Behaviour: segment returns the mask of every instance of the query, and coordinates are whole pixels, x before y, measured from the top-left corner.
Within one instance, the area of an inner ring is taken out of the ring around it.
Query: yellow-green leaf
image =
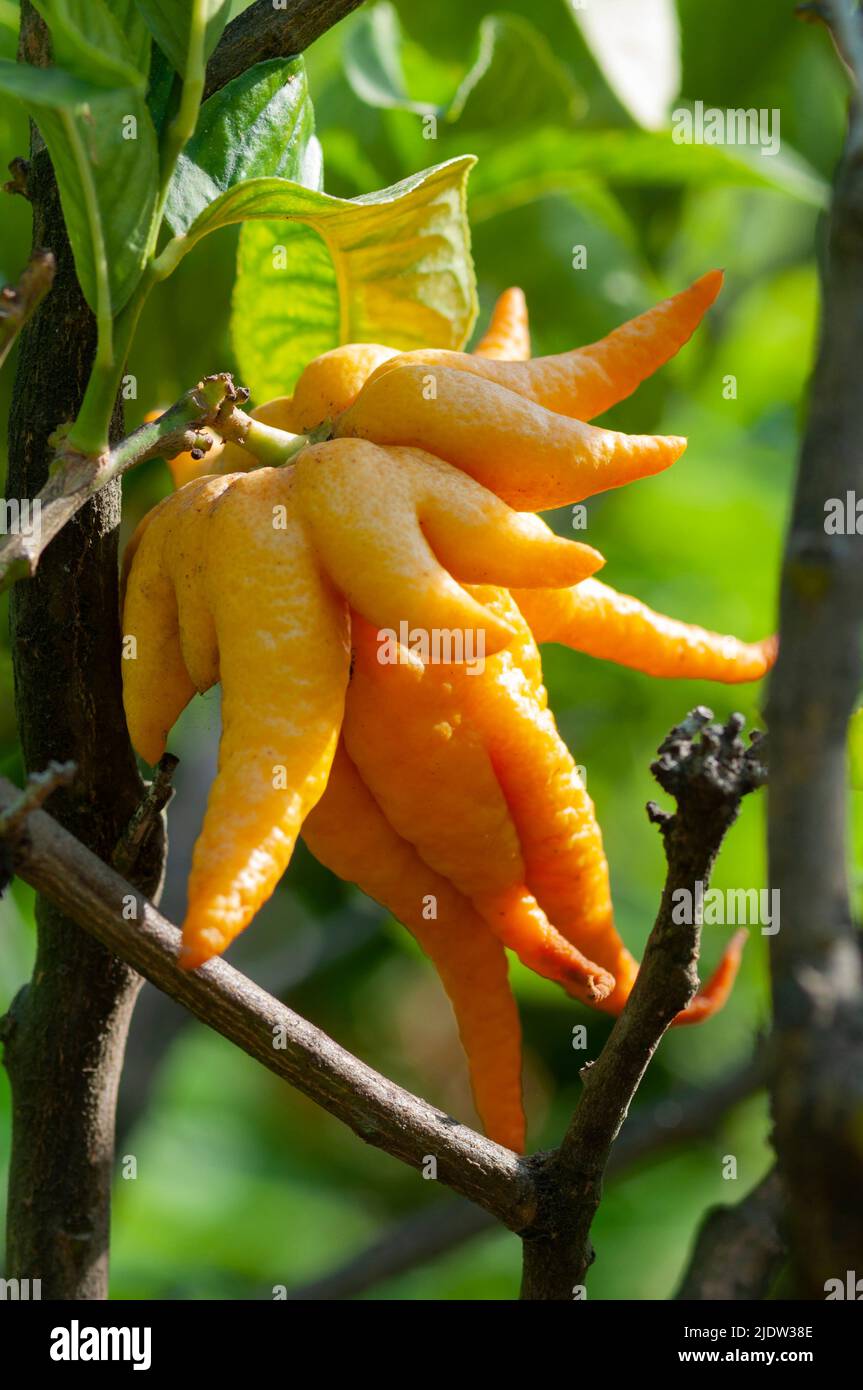
[[[234,345],[243,379],[259,402],[289,392],[306,363],[322,352],[347,341],[383,342],[403,351],[424,346],[461,348],[468,339],[476,314],[476,292],[465,207],[466,180],[474,159],[467,155],[421,172],[389,188],[348,201],[280,180],[254,180],[224,194],[189,230],[194,238],[217,222],[264,218],[248,222],[241,233],[232,323]]]

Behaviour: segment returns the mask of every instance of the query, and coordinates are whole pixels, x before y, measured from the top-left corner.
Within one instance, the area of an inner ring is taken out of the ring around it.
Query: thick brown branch
[[[769,798],[769,850],[771,882],[782,898],[782,930],[770,941],[777,1036],[777,1063],[773,1093],[777,1149],[788,1198],[793,1255],[800,1295],[823,1298],[824,1281],[856,1266],[863,1248],[863,1156],[857,1135],[863,1104],[863,975],[848,889],[846,807],[846,745],[848,721],[863,681],[860,634],[863,627],[863,537],[852,523],[845,534],[828,534],[825,519],[828,503],[863,497],[862,408],[859,365],[863,346],[863,147],[856,103],[832,201],[824,272],[821,334],[782,576],[779,659],[771,683],[768,710],[773,768]],[[826,9],[845,53],[860,73],[860,11],[838,0]]]
[[[204,96],[208,97],[256,63],[304,52],[312,43],[359,6],[363,0],[291,0],[289,9],[275,7],[272,0],[258,0],[228,26],[208,65]]]
[[[220,959],[191,974],[178,967],[179,932],[145,898],[41,811],[28,817],[27,832],[12,848],[15,871],[94,936],[98,941],[206,1023],[350,1127],[364,1141],[429,1174],[490,1211],[503,1223],[520,1228],[531,1220],[533,1212],[530,1180],[524,1161],[384,1078]],[[0,778],[0,811],[21,795],[13,785]]]
[[[698,1235],[690,1262],[676,1297],[680,1300],[736,1301],[764,1299],[782,1268],[787,1252],[784,1230],[784,1196],[778,1170],[774,1169],[736,1206],[720,1206],[709,1212]]]
[[[725,727],[709,726],[710,712],[698,708],[664,742],[652,771],[662,787],[677,799],[677,812],[672,816],[649,807],[651,818],[661,824],[668,864],[667,879],[660,908],[633,991],[598,1060],[583,1070],[584,1093],[559,1151],[538,1160],[539,1213],[533,1229],[525,1234],[523,1299],[571,1299],[575,1286],[582,1284],[593,1257],[589,1231],[601,1197],[603,1177],[614,1142],[645,1071],[666,1029],[696,993],[700,930],[698,922],[674,922],[674,894],[683,888],[693,895],[697,883],[707,884],[721,842],[737,815],[742,797],[764,781],[765,773],[756,753],[757,743],[747,750],[738,736],[744,720],[734,715]]]
[[[106,1298],[115,1100],[128,1022],[141,979],[43,898],[36,905],[38,936],[36,968],[30,985],[15,1001],[4,1055],[12,1092],[12,1146],[9,1177],[6,1275],[41,1279],[43,1299]],[[117,537],[120,509],[119,482],[113,481],[83,508],[53,544],[36,578],[13,589],[10,607],[18,725],[26,769],[39,772],[53,760],[77,762],[74,786],[54,792],[51,813],[98,854],[108,857],[143,793],[123,716],[120,684]],[[50,247],[58,263],[53,288],[20,335],[9,435],[8,496],[32,499],[46,482],[54,451],[49,438],[61,422],[76,417],[95,355],[95,323],[78,284],[50,159],[34,129],[27,185],[34,216],[34,247]],[[47,29],[29,0],[21,0],[20,60],[43,66],[51,60]],[[159,890],[161,845],[156,838],[138,867],[136,879],[152,897]],[[122,413],[118,406],[112,425],[112,441],[122,437]]]

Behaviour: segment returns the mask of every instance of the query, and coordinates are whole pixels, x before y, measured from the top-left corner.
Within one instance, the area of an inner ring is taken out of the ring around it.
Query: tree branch
[[[258,0],[229,24],[211,58],[207,69],[204,100],[258,62],[301,53],[338,22],[360,6],[363,0],[292,0],[289,10],[274,7],[273,0]]]
[[[709,711],[698,709],[664,741],[653,770],[661,785],[676,796],[679,809],[674,817],[649,807],[652,819],[661,823],[670,867],[662,904],[631,999],[596,1064],[584,1070],[585,1092],[561,1149],[525,1160],[487,1140],[371,1070],[220,959],[189,975],[178,967],[179,932],[141,894],[40,810],[28,812],[16,787],[0,778],[0,824],[7,813],[5,853],[13,869],[117,956],[201,1019],[349,1126],[365,1141],[423,1171],[433,1159],[437,1178],[525,1237],[525,1298],[568,1298],[593,1256],[588,1237],[612,1146],[645,1068],[664,1030],[697,990],[698,924],[678,927],[670,920],[674,890],[706,881],[721,840],[737,815],[740,799],[765,779],[755,744],[747,751],[737,736],[743,720],[734,715],[726,727],[708,726]],[[662,1125],[647,1136],[634,1129],[616,1152],[610,1167],[680,1139],[715,1119],[716,1104],[727,1105],[761,1079],[760,1062],[721,1086],[714,1098],[704,1097],[672,1137]],[[120,843],[124,846],[147,816],[140,807]],[[5,1033],[14,1042],[14,1009]],[[144,805],[164,798],[151,792]]]
[[[383,1235],[342,1264],[310,1282],[288,1291],[290,1301],[328,1301],[350,1298],[387,1280],[423,1265],[495,1229],[494,1217],[469,1202],[437,1203],[394,1224]],[[689,1141],[696,1141],[713,1133],[718,1123],[735,1105],[764,1087],[767,1072],[765,1052],[761,1050],[742,1066],[706,1086],[681,1090],[628,1119],[612,1149],[605,1175],[607,1180],[616,1180],[644,1161],[654,1160]]]
[[[49,251],[38,249],[32,252],[27,266],[22,273],[17,285],[4,287],[0,294],[0,367],[4,363],[16,338],[50,290],[56,270],[54,255]]]
[[[785,1261],[787,1249],[784,1233],[784,1195],[778,1170],[774,1168],[738,1205],[715,1207],[707,1216],[698,1235],[689,1264],[676,1297],[680,1300],[736,1301],[761,1300],[767,1296]]]
[[[73,762],[62,763],[52,762],[44,772],[32,774],[27,781],[27,785],[14,803],[0,813],[0,839],[6,839],[15,835],[20,827],[34,809],[38,809],[59,786],[67,786],[72,782],[77,768]]]
[[[828,500],[863,497],[862,414],[859,365],[863,344],[863,150],[859,98],[863,43],[859,8],[842,0],[821,7],[857,80],[845,148],[835,181],[824,266],[821,334],[782,574],[779,659],[770,685],[768,709],[772,763],[768,831],[771,884],[782,895],[782,929],[770,942],[777,1039],[773,1099],[776,1145],[788,1199],[793,1262],[801,1297],[823,1297],[824,1282],[858,1265],[863,1242],[863,1158],[858,1133],[863,1104],[863,974],[848,889],[847,848],[847,726],[862,684],[861,631],[863,616],[863,538],[852,524],[847,534],[826,534],[825,513]]]
[[[141,979],[41,896],[36,901],[37,953],[33,976],[10,1010],[4,1059],[12,1090],[12,1134],[7,1215],[7,1277],[41,1278],[43,1299],[106,1298],[116,1095],[127,1029]],[[73,785],[54,792],[51,804],[55,817],[98,855],[108,858],[143,792],[124,719],[121,699],[117,543],[120,514],[120,483],[112,481],[84,506],[56,540],[35,579],[12,589],[10,611],[17,719],[25,767],[31,771],[71,759],[79,766]],[[57,267],[52,290],[25,327],[19,341],[9,429],[9,496],[32,499],[47,480],[54,450],[49,438],[59,422],[76,418],[96,353],[95,323],[78,283],[50,158],[34,126],[26,187],[33,211],[33,246],[52,248]],[[41,67],[52,61],[48,30],[29,0],[22,0],[19,59]],[[154,835],[136,870],[136,880],[151,897],[158,896],[163,837]],[[112,443],[123,435],[122,406],[118,402],[111,425]]]
[[[437,1179],[490,1211],[507,1226],[522,1227],[534,1214],[527,1164],[510,1151],[490,1141],[381,1076],[220,959],[191,974],[178,966],[179,932],[140,893],[60,827],[43,811],[28,816],[26,832],[12,844],[14,871],[63,910],[107,948],[229,1040],[350,1127],[362,1139],[419,1170],[435,1159]],[[16,803],[21,793],[11,784],[0,778],[0,811]]]
[[[207,428],[244,446],[264,463],[283,464],[306,443],[306,436],[296,436],[258,422],[239,408],[250,397],[247,388],[236,388],[229,373],[221,373],[206,377],[156,420],[146,423],[115,445],[103,459],[84,455],[60,444],[47,481],[34,499],[33,524],[25,530],[0,535],[0,593],[18,578],[33,576],[44,550],[91,497],[132,468],[154,457],[173,457],[186,450],[198,450],[203,457],[214,441]]]
[[[161,822],[162,815],[174,795],[173,778],[179,760],[176,756],[165,753],[156,766],[154,776],[116,847],[112,856],[112,865],[121,876],[128,878],[133,872],[150,838]]]
[[[116,1096],[127,1031],[141,978],[42,896],[36,903],[37,957],[32,983],[16,998],[5,1028],[5,1058],[12,1094],[12,1141],[7,1218],[7,1277],[40,1278],[45,1299],[99,1299],[107,1296]],[[117,540],[121,483],[112,477],[64,526],[34,578],[13,588],[10,605],[18,725],[26,768],[43,768],[52,760],[74,759],[79,770],[73,787],[55,793],[57,819],[107,862],[143,794],[123,715],[120,684]],[[9,431],[9,494],[22,500],[34,498],[49,479],[57,423],[77,418],[94,363],[95,322],[80,290],[49,155],[34,126],[25,189],[33,207],[34,247],[50,247],[58,263],[53,289],[21,333]],[[29,0],[21,0],[19,61],[43,68],[52,62],[47,27]],[[143,891],[156,900],[161,882],[163,835],[151,834],[133,875]],[[110,433],[112,445],[123,436],[122,403],[116,402]]]
[[[649,816],[661,826],[669,869],[661,904],[632,993],[598,1060],[582,1070],[584,1093],[560,1149],[537,1160],[538,1214],[532,1229],[524,1234],[524,1273],[521,1298],[571,1300],[574,1286],[582,1284],[593,1257],[589,1230],[601,1198],[603,1176],[612,1148],[645,1071],[667,1027],[696,994],[700,930],[699,923],[674,923],[674,893],[681,888],[694,895],[695,883],[707,884],[721,842],[736,818],[742,797],[762,784],[767,776],[759,758],[757,741],[747,750],[738,736],[744,722],[735,714],[724,728],[709,725],[710,711],[699,708],[667,736],[651,769],[662,787],[677,799],[677,812],[672,816],[649,805]]]

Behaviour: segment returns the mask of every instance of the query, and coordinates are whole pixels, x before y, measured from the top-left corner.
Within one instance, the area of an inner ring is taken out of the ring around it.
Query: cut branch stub
[[[703,819],[720,830],[720,838],[736,818],[742,797],[767,783],[766,753],[768,744],[760,731],[751,731],[748,747],[740,737],[745,721],[741,713],[732,714],[724,726],[712,722],[712,711],[699,705],[681,723],[673,728],[658,749],[658,757],[651,766],[651,772],[661,787],[677,801],[677,813],[666,812],[654,800],[647,804],[648,818],[660,827],[668,856],[673,837],[683,834],[691,838]],[[702,826],[698,834],[704,839]]]

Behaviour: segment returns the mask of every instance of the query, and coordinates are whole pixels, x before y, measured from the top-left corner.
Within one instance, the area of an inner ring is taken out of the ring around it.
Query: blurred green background
[[[606,421],[624,429],[688,434],[689,451],[671,472],[589,502],[586,538],[607,556],[606,580],[676,616],[753,639],[773,628],[778,562],[816,323],[816,256],[824,198],[842,137],[844,84],[824,31],[796,22],[792,0],[640,3],[628,69],[604,33],[563,0],[530,0],[488,7],[479,0],[438,0],[432,7],[402,3],[356,14],[316,45],[307,58],[329,192],[352,197],[459,153],[478,154],[469,207],[483,321],[497,293],[514,283],[527,291],[536,354],[590,341],[716,264],[726,268],[725,292],[695,342]],[[133,1027],[121,1100],[119,1157],[134,1156],[138,1175],[116,1180],[112,1291],[116,1298],[270,1297],[272,1285],[296,1286],[331,1271],[403,1219],[454,1203],[449,1193],[363,1143],[146,986]],[[376,1068],[469,1122],[474,1115],[448,1002],[410,937],[384,913],[317,867],[301,849],[279,891],[229,958]],[[552,705],[586,778],[604,828],[622,937],[639,954],[655,913],[664,870],[660,842],[643,809],[656,790],[647,767],[664,732],[697,702],[759,722],[760,690],[657,681],[553,647],[544,657]],[[738,1200],[769,1166],[767,1106],[757,1097],[734,1109],[712,1136],[610,1183],[594,1231],[598,1257],[590,1278],[591,1298],[665,1298],[674,1289],[699,1220],[712,1203]],[[173,400],[204,373],[236,367],[228,329],[236,230],[209,238],[150,303],[130,366],[140,385],[127,422]],[[557,1143],[578,1095],[578,1065],[599,1050],[610,1024],[516,965],[512,970],[524,1022],[531,1148]],[[765,938],[754,932],[731,1004],[711,1023],[667,1036],[639,1096],[635,1113],[664,1101],[671,1129],[680,1087],[706,1085],[745,1058],[769,1014]],[[518,1289],[519,1243],[507,1233],[491,1232],[370,1289],[365,1297],[410,1299],[511,1298]],[[172,848],[164,910],[179,920],[191,850],[215,760],[219,709],[215,695],[194,702],[170,745],[182,758],[171,816]],[[754,150],[675,146],[668,112],[698,99],[709,106],[779,110],[783,150],[772,159]],[[0,1012],[29,975],[34,949],[31,892],[17,882],[0,907]],[[763,797],[751,798],[725,846],[714,882],[722,888],[764,885]],[[5,198],[0,276],[15,276],[29,250],[29,209],[21,198]],[[124,534],[169,485],[167,469],[151,462],[127,480]],[[20,779],[8,649],[0,649],[0,767]],[[0,105],[0,164],[27,150],[26,118]],[[456,91],[477,58],[478,32],[487,13],[505,17],[483,31],[473,95],[460,116]],[[8,1086],[0,1076],[0,1182],[8,1155]],[[15,54],[15,6],[0,5],[0,50]],[[705,928],[706,963],[718,958],[727,929]],[[437,139],[424,139],[422,111],[439,110]],[[588,1025],[587,1053],[572,1049],[575,1023]],[[8,365],[0,380],[4,419],[14,370]],[[722,1156],[737,1157],[737,1181],[722,1179]],[[573,247],[587,247],[587,268],[573,269]]]

